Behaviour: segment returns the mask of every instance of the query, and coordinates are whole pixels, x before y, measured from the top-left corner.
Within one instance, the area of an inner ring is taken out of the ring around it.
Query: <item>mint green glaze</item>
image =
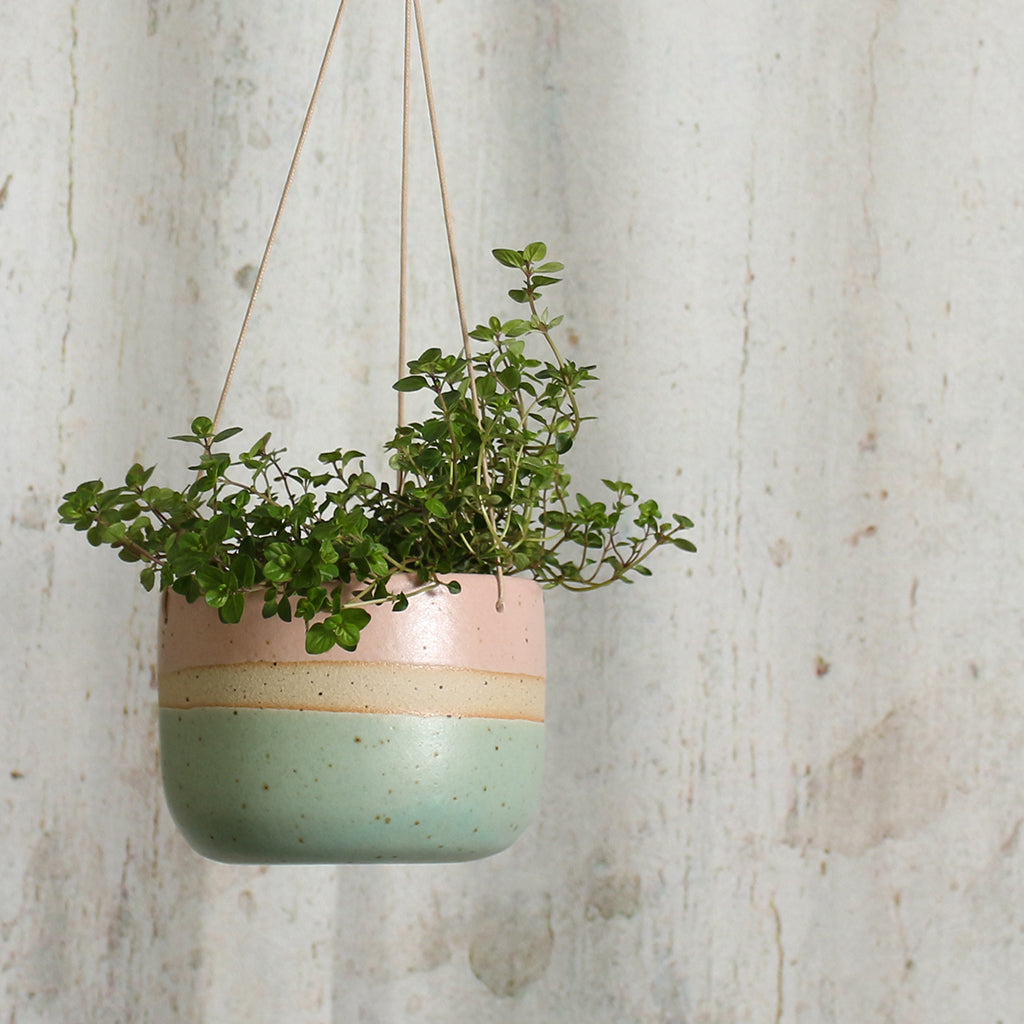
[[[468,860],[494,854],[510,845],[530,821],[539,803],[544,749],[544,724],[531,721],[245,708],[196,708],[160,710],[160,745],[165,795],[176,823],[196,851],[218,861],[253,863],[439,862]]]

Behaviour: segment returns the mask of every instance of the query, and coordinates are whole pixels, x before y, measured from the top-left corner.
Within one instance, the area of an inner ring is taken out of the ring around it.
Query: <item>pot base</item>
[[[352,863],[465,861],[491,855],[511,845],[532,818],[540,798],[545,728],[541,722],[495,718],[238,707],[161,708],[159,714],[165,796],[177,825],[196,851],[214,860],[238,863]]]

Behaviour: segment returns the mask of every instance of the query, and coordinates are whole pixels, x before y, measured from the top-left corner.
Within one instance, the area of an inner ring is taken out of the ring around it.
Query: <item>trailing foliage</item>
[[[664,545],[695,551],[683,532],[694,525],[685,515],[664,516],[654,500],[642,500],[628,481],[607,480],[602,501],[572,492],[563,459],[573,446],[584,421],[577,398],[595,368],[563,359],[550,333],[563,319],[538,308],[542,288],[556,284],[563,264],[546,261],[545,245],[535,242],[523,250],[495,249],[497,262],[522,273],[522,285],[508,294],[525,308],[523,317],[502,321],[495,316],[470,333],[482,347],[473,357],[474,381],[464,356],[431,348],[408,364],[408,374],[393,385],[397,391],[432,393],[430,416],[400,428],[384,446],[400,482],[394,487],[365,470],[363,453],[338,449],[320,454],[318,468],[286,467],[269,433],[235,456],[223,447],[241,428],[216,431],[208,417],[194,419],[190,433],[173,438],[198,448],[195,480],[181,491],[151,483],[155,467],[131,466],[122,485],[109,488],[100,480],[86,481],[64,496],[59,518],[85,533],[90,544],[114,546],[123,561],[140,563],[143,587],[170,589],[193,601],[203,596],[227,624],[240,621],[249,592],[263,592],[263,615],[305,619],[308,651],[321,654],[336,645],[353,651],[369,618],[367,607],[390,602],[399,612],[418,591],[439,585],[438,577],[453,573],[526,573],[546,585],[585,590],[651,573],[644,563],[653,550]],[[397,594],[390,582],[398,574],[412,574],[422,586]],[[527,351],[530,336],[541,339],[541,358]]]

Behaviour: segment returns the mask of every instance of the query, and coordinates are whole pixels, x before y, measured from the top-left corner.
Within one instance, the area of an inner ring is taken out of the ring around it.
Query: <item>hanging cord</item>
[[[413,13],[412,0],[406,0],[405,9],[403,92],[403,116],[401,184],[400,253],[398,368],[398,378],[405,376],[407,359],[407,291],[409,167],[410,137],[410,102],[412,59],[412,33]],[[397,421],[399,429],[406,425],[405,392],[397,391]],[[400,493],[404,482],[404,471],[400,469],[397,475],[397,488]]]
[[[399,376],[404,374],[406,357],[408,218],[408,183],[412,15],[414,11],[433,144],[459,321],[474,413],[483,439],[484,426],[468,329],[460,274],[454,243],[453,227],[439,134],[420,0],[406,0],[405,59],[403,110],[402,196],[400,253]],[[348,0],[341,0],[329,38],[257,273],[213,420],[212,433],[216,432],[236,369],[255,303],[266,269],[327,70],[339,33],[342,16]],[[480,462],[481,475],[488,492],[493,488],[487,452],[483,447]],[[504,611],[502,569],[500,563],[495,568],[497,587],[496,611]],[[487,506],[485,512],[492,536],[497,538],[497,529],[492,506]],[[406,425],[403,395],[399,392],[398,421],[400,427]]]
[[[213,420],[212,433],[216,432],[234,375],[256,300],[276,237],[283,210],[290,192],[298,164],[325,76],[339,33],[342,15],[348,0],[341,0],[316,80],[268,238],[249,299],[241,327]]]
[[[464,353],[467,361],[467,369],[473,409],[483,439],[484,425],[473,363],[473,355],[469,336],[458,262],[455,249],[453,227],[446,178],[440,144],[440,140],[420,0],[412,0],[415,10],[415,16],[428,111],[439,183],[451,267]],[[492,489],[492,482],[486,448],[481,448],[481,476],[489,493]],[[497,587],[496,610],[500,612],[504,610],[502,569],[499,562],[495,568]],[[496,538],[498,533],[492,506],[488,505],[485,510],[491,534]],[[404,113],[404,119],[408,130],[409,111],[407,103]],[[403,227],[403,246],[406,233]]]

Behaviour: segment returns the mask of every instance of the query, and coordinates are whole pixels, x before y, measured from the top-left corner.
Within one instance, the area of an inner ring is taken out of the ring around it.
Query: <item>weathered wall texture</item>
[[[57,496],[83,477],[116,473],[132,456],[181,464],[167,437],[213,406],[333,10],[333,0],[0,4],[0,329],[4,456],[0,463],[0,576],[3,580],[0,929],[0,1023],[154,1022],[748,1024],[1018,1024],[1024,1011],[1024,750],[1020,412],[1024,395],[1024,11],[1016,2],[668,0],[436,0],[425,5],[470,311],[481,320],[507,285],[486,252],[543,237],[570,269],[562,301],[582,358],[603,366],[590,448],[577,459],[579,479],[626,475],[699,521],[700,555],[659,558],[654,579],[624,592],[550,601],[550,746],[543,817],[510,852],[477,865],[398,868],[230,868],[200,861],[177,836],[160,799],[154,726],[154,606],[125,567],[55,524]],[[394,335],[401,4],[354,0],[227,417],[261,431],[268,424],[298,457],[339,441],[366,448],[388,428]],[[415,337],[452,331],[440,223],[426,147],[417,133]]]

